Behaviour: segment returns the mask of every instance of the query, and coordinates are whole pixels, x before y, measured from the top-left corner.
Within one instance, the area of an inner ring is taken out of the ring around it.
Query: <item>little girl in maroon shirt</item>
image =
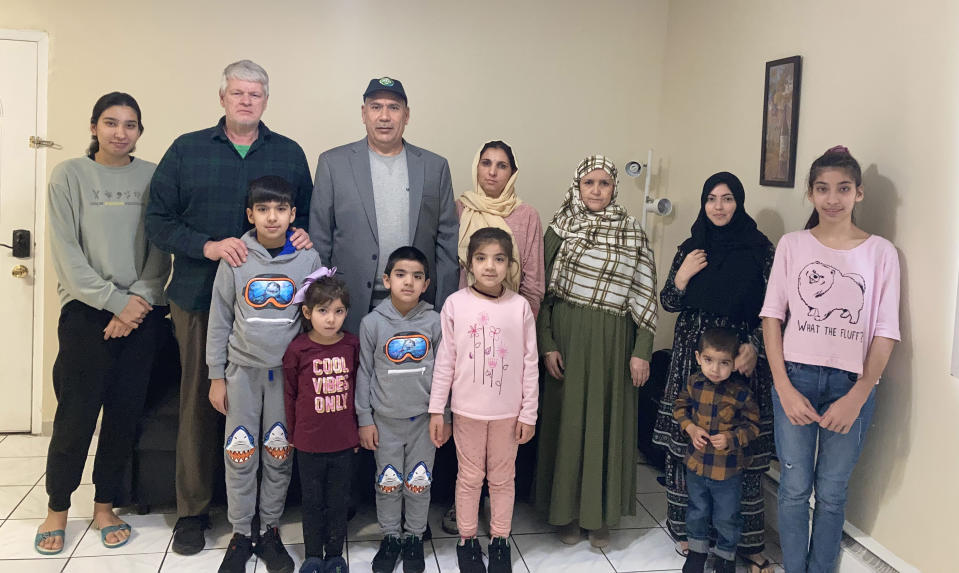
[[[293,302],[302,302],[301,311],[308,330],[297,336],[288,347],[282,361],[285,377],[285,405],[288,430],[297,453],[303,500],[303,531],[306,559],[300,569],[301,573],[317,573],[349,570],[342,554],[346,535],[348,506],[353,455],[360,443],[354,404],[354,382],[359,360],[359,342],[356,336],[341,330],[349,308],[349,295],[343,282],[334,277],[336,269],[321,268],[307,278],[306,285],[297,294]]]

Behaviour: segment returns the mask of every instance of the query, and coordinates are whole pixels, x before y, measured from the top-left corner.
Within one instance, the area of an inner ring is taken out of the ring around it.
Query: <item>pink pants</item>
[[[515,438],[516,418],[486,421],[469,418],[453,413],[453,432],[459,467],[456,483],[455,501],[459,534],[463,539],[477,535],[479,502],[484,478],[488,481],[491,502],[491,517],[490,532],[493,537],[508,537],[510,534],[515,492],[515,462],[518,445]]]

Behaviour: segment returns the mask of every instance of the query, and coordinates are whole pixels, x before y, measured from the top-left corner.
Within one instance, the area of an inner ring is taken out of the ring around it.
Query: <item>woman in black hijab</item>
[[[709,327],[731,327],[739,332],[741,344],[734,368],[747,377],[760,409],[760,437],[748,447],[753,459],[744,474],[742,501],[743,527],[738,553],[751,563],[753,572],[764,571],[769,563],[763,556],[765,523],[762,481],[773,447],[773,413],[771,401],[772,376],[765,358],[759,311],[763,302],[766,284],[774,256],[774,247],[746,212],[744,187],[736,176],[725,171],[710,176],[704,184],[699,214],[691,229],[691,236],[679,247],[660,297],[664,310],[680,313],[675,326],[673,350],[666,387],[655,426],[654,442],[666,448],[667,528],[679,544],[678,549],[683,555],[687,551],[685,522],[687,498],[683,460],[688,448],[688,437],[673,417],[673,403],[692,372],[698,369],[694,354],[700,334]]]

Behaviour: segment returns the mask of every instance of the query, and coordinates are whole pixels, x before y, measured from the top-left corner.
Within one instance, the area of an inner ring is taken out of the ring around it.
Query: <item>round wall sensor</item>
[[[662,199],[654,200],[650,199],[646,206],[646,210],[651,213],[654,213],[661,216],[665,216],[670,214],[672,210],[672,204],[670,200],[666,198],[660,198]]]
[[[624,167],[626,174],[632,177],[638,177],[643,169],[643,165],[636,161],[629,161]]]

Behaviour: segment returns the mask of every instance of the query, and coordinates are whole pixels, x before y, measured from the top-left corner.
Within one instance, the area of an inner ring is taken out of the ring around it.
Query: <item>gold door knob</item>
[[[12,270],[12,276],[16,278],[25,278],[28,274],[28,269],[23,265],[16,265]]]

